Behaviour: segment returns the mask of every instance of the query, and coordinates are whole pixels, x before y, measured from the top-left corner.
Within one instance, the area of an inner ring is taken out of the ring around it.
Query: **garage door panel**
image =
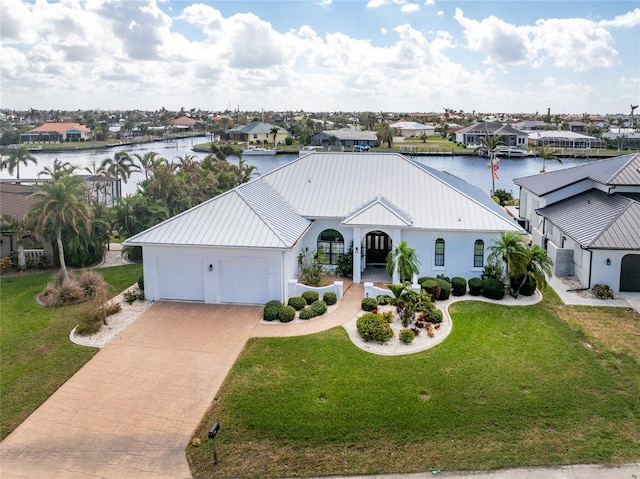
[[[270,300],[269,295],[269,265],[268,261],[251,259],[225,259],[221,261],[221,296],[222,302],[229,303],[263,304]]]
[[[181,300],[204,301],[204,259],[197,257],[187,257],[168,256],[158,258],[157,269],[158,273],[159,299]]]
[[[635,292],[640,292],[640,254],[628,254],[623,257],[621,262],[620,291]]]

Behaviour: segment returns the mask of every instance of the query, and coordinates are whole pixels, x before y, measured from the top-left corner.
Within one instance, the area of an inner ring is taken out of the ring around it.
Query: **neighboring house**
[[[528,136],[528,143],[530,146],[537,147],[549,146],[555,148],[578,149],[606,149],[606,142],[593,137],[570,131],[554,130],[549,131],[543,131],[531,132]]]
[[[203,122],[184,116],[178,118],[171,121],[171,124],[179,128],[192,129],[196,128],[198,126],[202,125]]]
[[[263,304],[272,299],[286,300],[287,286],[298,275],[298,256],[306,250],[318,251],[326,269],[335,268],[340,257],[353,246],[353,281],[359,284],[366,269],[383,267],[389,250],[404,240],[416,251],[420,262],[420,276],[435,276],[439,274],[469,278],[480,275],[487,259],[489,245],[504,231],[523,231],[514,220],[482,191],[458,178],[415,162],[397,153],[310,153],[212,199],[126,240],[127,245],[142,246],[144,256],[145,297],[152,300],[168,299],[202,301],[209,303],[248,303]]]
[[[323,131],[312,136],[310,140],[310,146],[325,146],[350,147],[358,145],[373,147],[377,145],[377,136],[375,132],[371,131],[352,130],[329,130]]]
[[[559,276],[576,276],[583,285],[589,288],[596,284],[607,284],[615,291],[640,291],[640,153],[587,163],[583,165],[515,179],[515,183],[520,186],[520,220],[532,234],[534,243],[546,247],[554,264],[554,275]]]
[[[610,145],[619,150],[640,150],[640,132],[636,131],[624,132],[626,131],[619,132],[611,131],[601,135],[603,139],[608,140]]]
[[[66,122],[68,123],[45,123],[38,127],[20,135],[20,141],[25,143],[32,142],[77,142],[88,141],[92,139],[93,135],[90,129],[85,126],[78,123]]]
[[[284,143],[286,138],[290,135],[288,131],[282,128],[271,124],[260,122],[253,122],[246,125],[241,125],[233,128],[227,132],[227,134],[230,140],[235,141],[245,142],[249,144],[274,144],[274,136],[272,131],[275,128],[279,129],[275,139],[275,145]]]
[[[496,122],[480,122],[468,127],[460,129],[455,132],[456,139],[456,143],[464,145],[468,147],[472,147],[481,145],[481,138],[485,138],[487,135],[492,136],[499,136],[504,144],[509,147],[515,147],[526,148],[528,140],[528,133],[516,129],[511,126]]]
[[[33,185],[16,184],[0,182],[0,215],[6,215],[18,220],[22,220],[25,216],[31,207],[35,206],[40,200],[29,196],[36,191],[37,187]],[[17,236],[18,232],[4,230],[0,235],[0,257],[8,257],[12,252],[17,250],[19,242]],[[44,254],[50,261],[55,260],[54,250],[52,244],[45,241],[39,250],[27,251],[27,255],[33,256],[29,260],[36,262],[40,254]],[[39,245],[34,239],[33,235],[22,233],[22,240],[31,240]]]
[[[390,124],[390,127],[395,131],[396,136],[409,137],[418,137],[422,135],[433,136],[435,135],[435,127],[432,126],[410,121],[401,121]]]
[[[546,123],[540,120],[526,120],[511,124],[512,127],[520,131],[534,131],[547,129],[549,127],[554,127],[554,125]]]

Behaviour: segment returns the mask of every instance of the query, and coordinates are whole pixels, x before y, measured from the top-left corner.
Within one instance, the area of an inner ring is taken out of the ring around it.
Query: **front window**
[[[484,266],[484,240],[476,240],[474,246],[474,267],[479,268]]]
[[[435,243],[435,259],[434,266],[444,266],[445,262],[445,242],[443,238],[438,238]]]
[[[337,265],[339,259],[344,253],[344,240],[341,234],[337,230],[329,229],[324,231],[318,236],[317,249],[319,262],[324,265]]]

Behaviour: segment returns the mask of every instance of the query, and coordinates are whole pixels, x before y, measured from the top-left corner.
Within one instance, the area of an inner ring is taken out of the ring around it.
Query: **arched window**
[[[434,266],[445,266],[445,242],[443,238],[438,238],[435,243],[435,257]]]
[[[336,265],[339,259],[344,253],[344,240],[342,235],[338,231],[331,229],[326,229],[318,236],[317,248],[318,258],[320,263],[326,265]]]
[[[474,264],[473,262],[474,267],[480,268],[484,266],[484,240],[476,240],[474,246]]]

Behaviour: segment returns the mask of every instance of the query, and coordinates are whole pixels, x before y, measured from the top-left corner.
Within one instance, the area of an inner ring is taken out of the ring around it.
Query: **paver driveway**
[[[0,475],[3,479],[31,477],[38,478],[191,478],[184,452],[190,437],[246,342],[258,325],[262,310],[259,306],[234,306],[160,302],[155,304],[120,336],[105,347],[0,444]]]

